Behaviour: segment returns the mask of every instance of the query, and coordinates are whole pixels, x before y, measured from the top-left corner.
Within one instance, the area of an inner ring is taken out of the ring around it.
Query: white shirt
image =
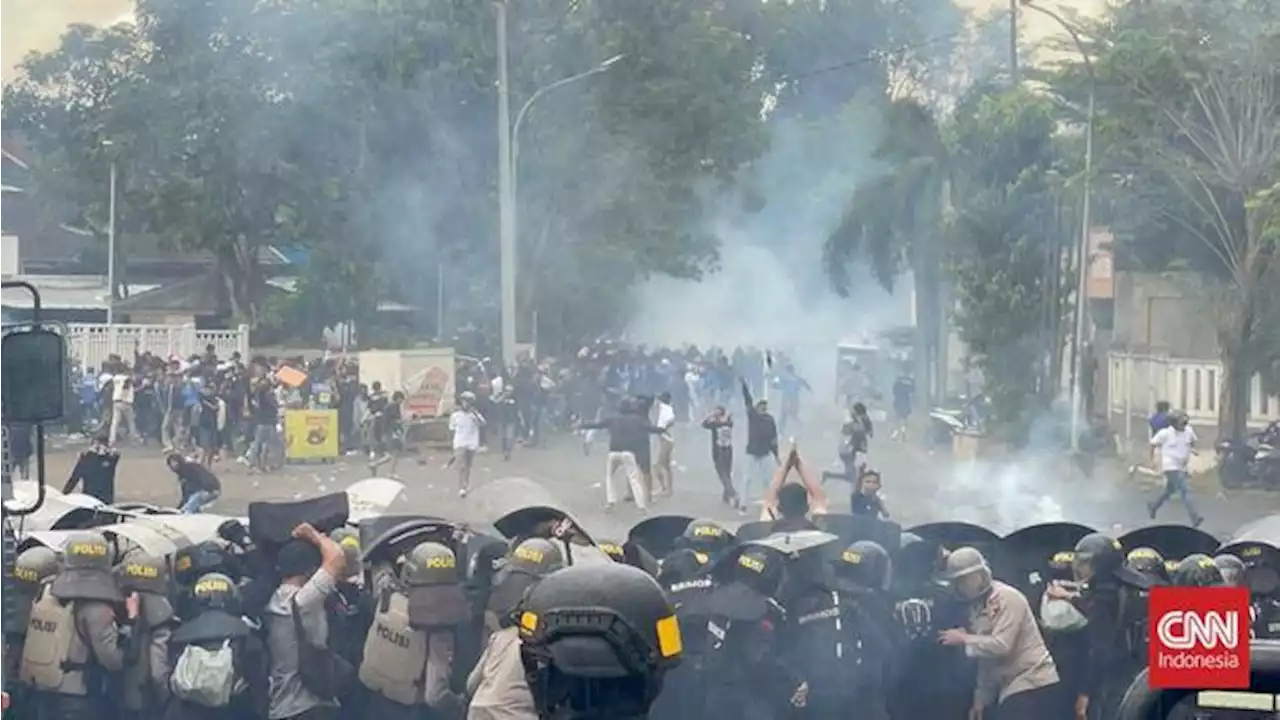
[[[131,384],[126,387],[126,383],[132,379],[129,375],[117,375],[112,378],[113,386],[113,393],[112,397],[113,401],[128,404],[132,404],[134,400],[134,389]]]
[[[453,449],[459,449],[478,450],[480,443],[480,426],[483,421],[474,410],[466,410],[458,409],[453,412],[450,418],[449,427],[453,434]]]
[[[674,441],[669,431],[675,421],[675,416],[673,408],[670,404],[659,402],[657,405],[657,413],[656,426],[663,429],[661,438],[668,441]]]
[[[1160,449],[1162,471],[1186,471],[1189,462],[1193,445],[1197,438],[1192,428],[1188,425],[1181,430],[1177,430],[1171,426],[1163,428],[1152,437],[1150,444]]]
[[[505,384],[503,379],[500,375],[492,379],[490,385],[491,391],[490,393],[491,397],[496,397],[504,392]]]

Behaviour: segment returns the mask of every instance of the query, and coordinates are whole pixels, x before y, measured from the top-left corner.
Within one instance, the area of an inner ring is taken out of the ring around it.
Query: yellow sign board
[[[321,460],[336,459],[339,454],[339,440],[338,415],[336,410],[286,410],[284,426],[285,432],[286,460]]]

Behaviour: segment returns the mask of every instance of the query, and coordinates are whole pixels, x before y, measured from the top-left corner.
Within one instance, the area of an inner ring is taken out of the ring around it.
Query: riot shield
[[[821,530],[837,536],[843,549],[856,542],[871,541],[881,545],[887,552],[893,553],[900,545],[901,528],[897,523],[866,515],[832,514],[824,514],[813,517],[813,522]]]
[[[660,515],[644,519],[631,528],[628,534],[628,541],[637,545],[658,558],[664,558],[674,551],[678,540],[694,518],[686,515]]]
[[[138,522],[128,522],[107,526],[99,528],[116,546],[116,564],[135,554],[140,554],[155,557],[168,557],[181,548],[193,544],[189,538],[179,532],[171,530],[162,525]]]
[[[143,502],[126,502],[115,504],[109,507],[127,516],[148,515],[174,515],[181,514],[181,510],[175,508],[163,507],[149,503]]]
[[[62,552],[69,537],[74,534],[76,530],[48,530],[28,533],[19,538],[18,549],[19,553],[32,547],[39,546],[46,547],[58,553]]]
[[[436,516],[413,514],[395,514],[364,517],[357,522],[360,546],[362,550],[373,546],[378,539],[391,529],[407,523],[426,521],[441,523],[448,522],[444,519]]]
[[[971,523],[955,521],[929,523],[913,527],[908,531],[918,536],[935,548],[940,547],[948,552],[959,547],[972,547],[983,553],[991,568],[994,577],[1007,582],[1011,581],[1014,574],[1011,570],[1005,556],[1000,537],[991,530]]]
[[[1001,542],[1003,553],[1011,574],[1009,581],[1030,597],[1035,597],[1044,585],[1050,560],[1058,552],[1072,550],[1080,539],[1095,531],[1086,526],[1068,522],[1054,522],[1028,526],[1009,534]]]
[[[514,477],[498,479],[483,483],[468,496],[468,504],[476,510],[475,514],[492,519],[493,526],[507,539],[525,538],[533,535],[536,529],[547,522],[567,519],[571,521],[582,536],[590,542],[590,537],[580,523],[576,521],[566,507],[543,486],[527,478]]]
[[[1200,553],[1212,555],[1219,546],[1219,541],[1207,532],[1187,525],[1174,525],[1157,525],[1140,528],[1127,533],[1118,539],[1126,553],[1138,547],[1149,547],[1154,549],[1168,560],[1180,560],[1191,554]]]
[[[423,542],[435,542],[443,544],[458,553],[459,526],[449,522],[435,519],[415,519],[392,525],[384,530],[378,535],[365,542],[364,528],[361,529],[361,558],[366,565],[379,562],[393,560]]]
[[[302,523],[309,523],[322,533],[327,533],[346,524],[350,515],[349,496],[345,493],[334,493],[293,502],[253,502],[248,505],[249,529],[251,538],[261,548],[283,545],[290,539],[292,530]]]
[[[739,526],[735,535],[739,544],[762,539],[772,534],[773,530],[774,521],[770,520],[758,521],[746,522]]]
[[[403,482],[387,478],[369,478],[357,482],[348,487],[345,492],[348,496],[350,522],[358,523],[364,518],[387,514],[387,510],[403,495],[405,487]]]
[[[100,509],[105,507],[101,500],[82,494],[60,494],[47,496],[43,505],[33,512],[20,518],[17,523],[17,531],[20,535],[30,532],[82,529],[90,528],[102,523],[102,515]]]
[[[218,529],[226,520],[234,519],[230,516],[198,513],[197,514],[159,515],[139,517],[129,520],[129,524],[141,524],[151,527],[157,532],[173,539],[182,547],[188,544],[197,544],[208,541],[214,541],[221,545],[228,544],[218,536]]]
[[[831,546],[839,547],[840,538],[832,533],[810,530],[774,533],[764,538],[743,543],[744,547],[757,546],[766,547],[789,557]]]
[[[1218,549],[1218,554],[1232,554],[1245,563],[1245,582],[1252,594],[1260,596],[1274,596],[1280,589],[1280,515],[1270,515],[1247,524],[1235,532],[1229,540]]]

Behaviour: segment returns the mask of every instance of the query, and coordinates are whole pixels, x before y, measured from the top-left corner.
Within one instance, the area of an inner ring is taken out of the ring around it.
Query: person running
[[[649,465],[650,435],[660,434],[663,429],[649,423],[647,409],[648,403],[639,398],[628,398],[619,403],[619,415],[596,422],[580,425],[580,430],[604,430],[608,432],[609,440],[605,480],[606,502],[606,511],[612,510],[618,500],[613,477],[620,471],[625,475],[633,500],[642,512],[648,509],[649,489],[644,477]]]
[[[459,497],[466,497],[469,490],[470,478],[474,457],[480,446],[480,432],[485,423],[484,417],[474,408],[475,396],[471,391],[465,391],[459,395],[458,406],[451,415],[449,425],[452,436],[453,455],[448,465],[456,465],[459,483]]]
[[[1199,527],[1204,520],[1192,503],[1189,485],[1189,461],[1194,452],[1194,445],[1197,439],[1195,432],[1188,424],[1188,418],[1183,411],[1175,411],[1169,415],[1170,424],[1156,432],[1150,441],[1153,453],[1158,449],[1160,466],[1165,478],[1165,486],[1160,496],[1148,506],[1149,516],[1154,520],[1161,506],[1175,494],[1179,495],[1194,527]]]

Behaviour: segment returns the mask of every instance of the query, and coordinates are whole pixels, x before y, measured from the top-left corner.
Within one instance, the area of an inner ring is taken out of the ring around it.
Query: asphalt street
[[[1089,480],[1062,459],[1020,457],[999,461],[957,462],[941,455],[931,455],[915,445],[878,438],[871,443],[870,464],[884,474],[884,499],[894,518],[905,527],[931,521],[962,520],[984,525],[1002,533],[1037,522],[1071,520],[1102,529],[1127,529],[1150,524],[1145,503],[1159,491],[1158,480],[1140,475],[1130,478],[1118,464],[1100,467]],[[472,478],[473,490],[502,477],[524,477],[536,481],[567,507],[597,536],[621,538],[642,516],[634,506],[623,504],[607,515],[604,510],[605,439],[600,437],[588,456],[578,436],[555,436],[546,448],[519,448],[509,463],[495,452],[477,455]],[[299,499],[342,489],[371,475],[361,456],[347,456],[331,464],[293,465],[269,475],[251,474],[239,463],[222,461],[213,468],[223,482],[223,497],[208,511],[239,516],[251,501]],[[400,460],[397,471],[407,490],[393,510],[429,513],[481,524],[493,520],[480,491],[465,499],[458,498],[456,472],[444,467],[449,452],[436,450]],[[730,524],[749,519],[720,504],[720,490],[711,465],[708,432],[687,427],[677,440],[675,458],[678,465],[675,496],[658,501],[649,514],[675,512],[711,518]],[[155,448],[124,447],[117,477],[119,498],[172,506],[178,501],[178,484]],[[1280,510],[1280,493],[1252,491],[1226,493],[1199,485],[1192,495],[1211,533],[1226,537],[1242,524]],[[837,440],[835,423],[812,423],[794,432],[804,460],[824,469],[834,463]],[[76,447],[50,452],[46,471],[60,489],[74,461]],[[835,510],[847,508],[849,485],[834,481],[827,486]],[[1179,504],[1171,503],[1161,511],[1160,522],[1187,523],[1187,514]],[[504,498],[503,502],[525,502],[523,498]]]

